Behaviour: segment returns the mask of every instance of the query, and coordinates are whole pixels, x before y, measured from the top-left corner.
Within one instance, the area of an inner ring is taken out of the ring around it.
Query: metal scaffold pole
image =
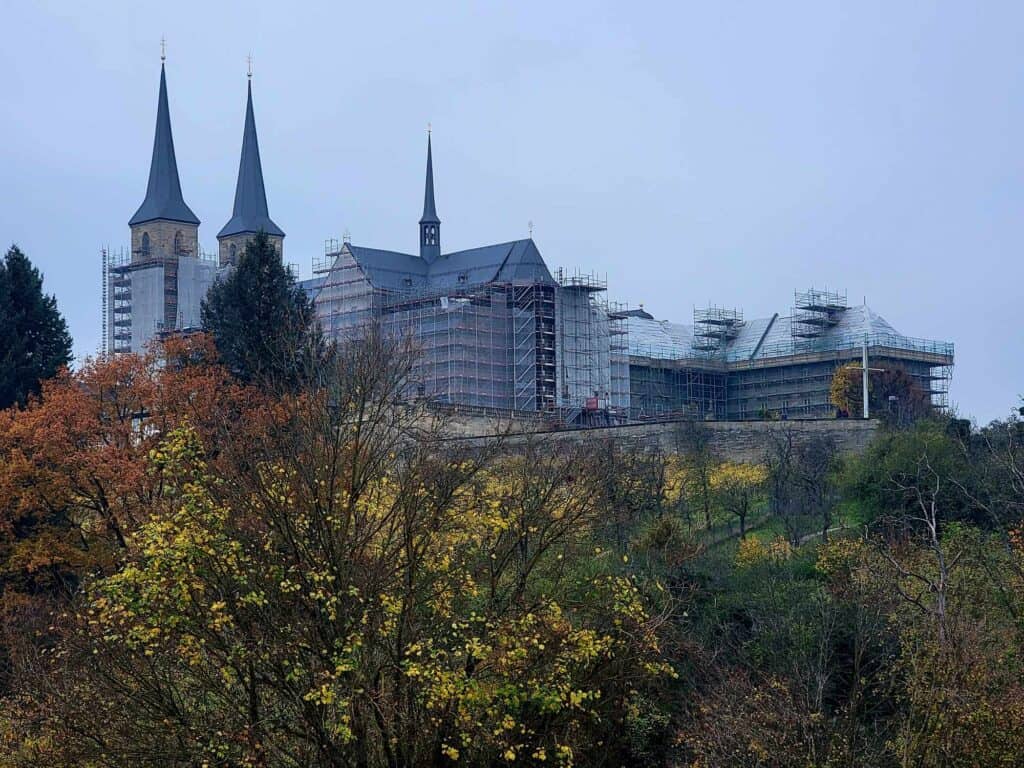
[[[868,393],[869,387],[868,346],[868,338],[865,333],[862,344],[862,385],[863,407],[863,419],[869,419],[869,397]]]

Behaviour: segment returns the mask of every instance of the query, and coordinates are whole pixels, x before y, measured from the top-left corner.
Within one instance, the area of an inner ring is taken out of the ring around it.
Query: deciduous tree
[[[400,353],[378,338],[347,347],[325,389],[283,403],[289,414],[248,439],[246,455],[225,459],[189,425],[163,433],[148,470],[164,480],[164,491],[129,538],[126,566],[89,584],[45,693],[53,708],[41,743],[54,764],[160,765],[191,764],[346,766],[589,762],[619,748],[611,738],[629,722],[635,695],[656,690],[671,674],[658,645],[670,605],[663,595],[654,603],[620,557],[594,539],[603,517],[600,454],[584,447],[557,453],[528,444],[513,455],[493,456],[439,441],[427,414],[397,401],[410,367]]]
[[[710,486],[715,499],[722,509],[737,518],[739,525],[739,534],[741,539],[746,538],[748,517],[755,503],[761,496],[767,481],[767,472],[762,465],[731,462],[723,462],[714,469],[710,478]]]

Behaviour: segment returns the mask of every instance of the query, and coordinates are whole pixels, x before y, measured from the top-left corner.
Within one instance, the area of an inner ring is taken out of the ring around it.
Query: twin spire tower
[[[164,58],[162,54],[156,128],[147,191],[143,203],[129,221],[132,237],[132,263],[167,260],[182,256],[197,256],[199,220],[184,201],[177,168],[169,111]],[[247,241],[261,231],[266,233],[280,255],[285,234],[269,217],[254,117],[250,68],[249,74],[248,93],[241,154],[232,216],[218,234],[220,266],[236,263]]]
[[[132,243],[132,262],[137,264],[199,254],[198,234],[199,220],[184,201],[176,161],[168,104],[165,67],[162,43],[161,67],[156,128],[147,191],[143,203],[129,221]],[[260,232],[265,232],[278,253],[282,253],[285,234],[269,216],[253,107],[251,57],[248,73],[248,90],[241,151],[232,215],[218,233],[220,267],[236,264],[248,240]],[[420,220],[420,256],[430,264],[440,256],[440,221],[435,208],[431,142],[429,128],[423,215]],[[172,328],[175,307],[169,301],[167,308]]]

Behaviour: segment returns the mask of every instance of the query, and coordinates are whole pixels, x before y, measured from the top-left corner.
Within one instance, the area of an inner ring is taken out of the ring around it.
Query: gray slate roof
[[[509,282],[519,284],[540,283],[554,285],[554,281],[532,238],[444,254],[429,264],[419,256],[346,244],[345,246],[362,269],[374,287],[390,290],[441,290],[486,284],[492,282]]]
[[[156,126],[150,170],[146,196],[142,204],[129,221],[130,226],[160,219],[199,225],[199,220],[183,200],[177,166],[169,113],[164,64],[161,69]]]
[[[270,219],[268,210],[253,110],[251,80],[248,87],[248,95],[242,146],[232,217],[224,226],[218,234],[218,238],[242,233],[253,234],[263,231],[269,234],[283,237],[285,233]]]
[[[312,301],[320,291],[325,281],[324,275],[298,281],[298,285],[304,292],[307,298]]]

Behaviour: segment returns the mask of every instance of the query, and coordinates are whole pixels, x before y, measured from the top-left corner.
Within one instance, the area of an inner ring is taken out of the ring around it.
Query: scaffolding
[[[742,311],[734,309],[731,310],[714,306],[710,306],[705,309],[694,308],[693,316],[694,324],[694,349],[703,352],[713,354],[723,351],[728,342],[736,338],[740,329],[744,324]]]
[[[168,256],[155,256],[149,251],[105,248],[100,251],[103,273],[102,314],[103,350],[111,355],[139,351],[145,342],[181,330],[194,328],[198,323],[198,307],[215,274],[218,256],[200,251],[196,256],[178,245],[176,252]]]
[[[630,377],[628,324],[623,313],[625,305],[619,303],[607,302],[604,306],[608,319],[609,325],[610,378],[611,392],[609,402],[609,412],[613,420],[620,421],[628,420],[630,411],[630,396],[631,392]]]
[[[594,275],[577,271],[570,273],[559,267],[554,276],[558,284],[556,361],[558,365],[558,395],[557,404],[565,421],[573,423],[591,420],[596,412],[608,413],[610,408],[619,405],[619,398],[614,395],[612,383],[613,346],[617,352],[621,346],[621,320],[613,316],[606,296],[607,280]],[[617,377],[622,378],[623,374],[620,370]]]
[[[700,419],[726,419],[726,373],[724,369],[709,367],[703,360],[695,359],[674,365],[668,360],[651,359],[643,363],[638,361],[630,366],[630,418],[635,421],[659,420],[675,418]]]
[[[827,417],[835,414],[829,398],[832,377],[839,366],[859,359],[864,344],[878,366],[903,368],[928,392],[937,408],[946,406],[953,346],[860,326],[854,331],[841,322],[847,309],[845,293],[813,290],[795,293],[794,317],[747,322],[740,310],[713,306],[694,310],[693,327],[655,321],[648,313],[609,303],[606,280],[591,274],[555,270],[553,281],[432,284],[422,275],[384,272],[372,283],[343,241],[328,240],[323,255],[314,260],[317,316],[328,338],[339,339],[375,324],[392,337],[410,339],[419,353],[410,391],[435,403],[493,411],[542,414],[581,426],[615,421],[678,418],[722,419]]]
[[[122,249],[116,252],[104,249],[103,253],[108,287],[108,304],[105,308],[105,315],[109,311],[110,335],[105,337],[107,341],[107,353],[126,353],[131,351],[132,299],[131,264],[131,256],[129,251]]]
[[[558,406],[557,286],[549,283],[520,283],[501,281],[474,284],[464,283],[443,287],[414,284],[411,277],[397,276],[389,287],[373,286],[342,242],[332,239],[325,241],[324,254],[313,260],[313,273],[319,283],[315,304],[321,326],[328,337],[337,340],[360,334],[376,324],[387,337],[408,340],[418,354],[409,393],[440,404],[514,412],[556,413]]]
[[[815,339],[821,337],[827,330],[838,325],[842,315],[848,308],[846,292],[841,292],[812,289],[805,291],[794,291],[794,306],[791,325],[792,337],[802,339]]]
[[[469,282],[461,280],[441,287],[413,274],[386,274],[372,283],[343,240],[327,239],[322,254],[313,260],[316,312],[326,336],[339,341],[376,325],[389,337],[407,339],[415,349],[417,361],[409,392],[438,404],[514,412],[543,413],[572,424],[625,418],[629,406],[629,370],[626,324],[606,300],[607,282],[591,274],[556,270],[554,280]]]
[[[866,346],[872,364],[883,368],[903,370],[917,382],[936,408],[947,408],[953,357],[953,344],[903,336],[882,327],[873,327],[867,314],[861,322],[848,314],[846,293],[813,289],[796,293],[792,317],[753,321],[745,333],[742,313],[712,306],[705,310],[695,310],[693,328],[657,321],[643,312],[626,313],[636,317],[639,327],[631,338],[631,410],[636,418],[666,417],[687,414],[735,419],[767,418],[821,418],[836,415],[830,399],[832,379],[840,366],[859,361]]]
[[[110,352],[111,343],[108,336],[110,319],[110,302],[109,297],[110,285],[108,248],[101,248],[101,330],[99,352],[104,353]]]
[[[630,382],[629,412],[632,420],[640,421],[672,418],[721,419],[726,417],[726,399],[727,365],[723,355],[709,354],[701,342],[709,337],[696,336],[696,328],[663,322],[647,323],[654,319],[641,309],[622,312],[627,319],[635,318],[639,324],[636,329],[629,328],[628,346],[630,358],[629,374]],[[742,320],[738,312],[727,311],[720,319],[731,318]]]
[[[790,418],[826,418],[836,415],[836,409],[831,400],[831,387],[836,371],[846,364],[861,364],[862,346],[852,345],[836,346],[811,354],[750,361],[749,365],[730,365],[727,410],[730,419],[747,419],[771,417]],[[902,370],[913,379],[938,410],[948,408],[948,389],[952,371],[952,355],[936,357],[911,350],[888,346],[868,345],[871,368],[889,370]]]

